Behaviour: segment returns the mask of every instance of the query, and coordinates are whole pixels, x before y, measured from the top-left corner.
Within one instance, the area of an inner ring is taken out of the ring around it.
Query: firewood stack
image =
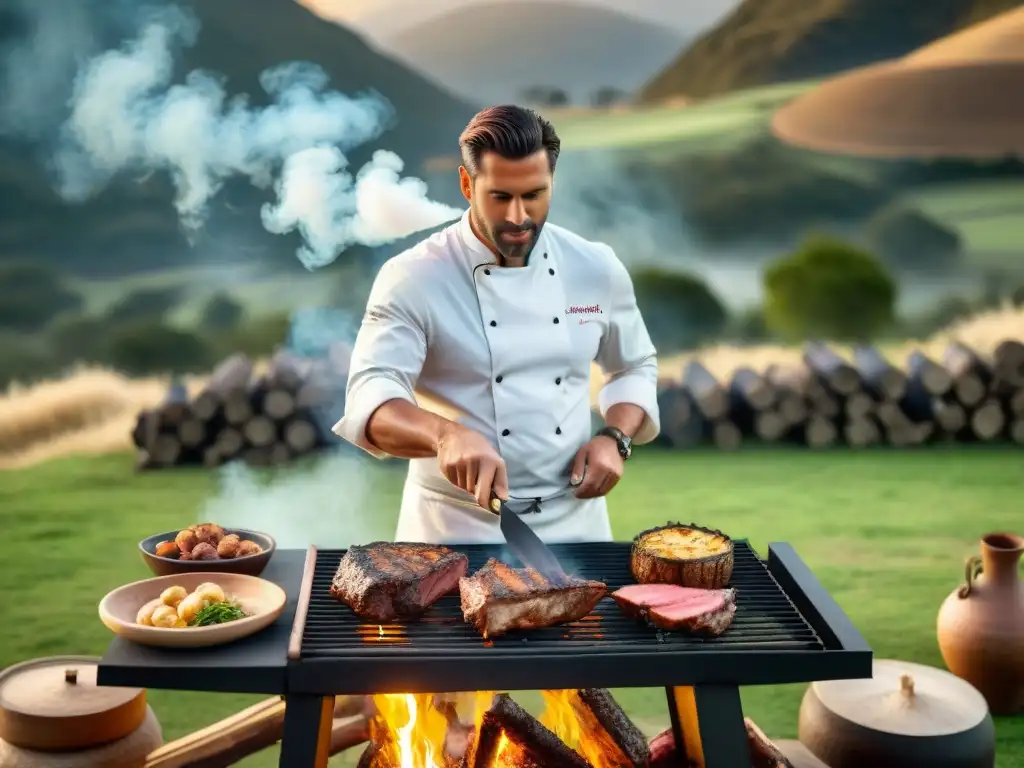
[[[191,399],[183,385],[173,384],[161,406],[140,413],[131,437],[138,450],[138,469],[152,469],[191,465],[215,467],[237,459],[261,468],[281,464],[340,442],[329,430],[343,412],[349,359],[346,348],[337,345],[321,358],[304,358],[282,351],[273,357],[265,374],[254,377],[254,362],[240,353],[220,362],[202,391]]]
[[[939,361],[919,352],[911,353],[902,369],[886,358],[876,347],[858,346],[848,359],[822,343],[805,345],[802,366],[772,366],[761,372],[745,366],[734,371],[729,381],[718,381],[699,361],[688,362],[679,381],[664,379],[659,381],[659,403],[662,425],[661,442],[680,449],[708,445],[731,451],[746,443],[793,443],[817,449],[841,445],[856,449],[882,444],[908,448],[938,442],[1012,443],[1024,447],[1024,342],[1009,340],[1000,343],[991,357],[985,357],[962,344],[951,343]]]

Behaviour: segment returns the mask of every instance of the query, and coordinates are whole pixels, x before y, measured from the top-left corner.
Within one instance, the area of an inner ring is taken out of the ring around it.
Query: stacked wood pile
[[[312,360],[281,351],[272,358],[265,374],[256,376],[254,362],[241,353],[225,359],[214,371],[203,390],[191,399],[183,385],[172,385],[164,402],[159,407],[141,412],[131,435],[138,452],[138,469],[152,469],[186,465],[215,467],[238,459],[257,467],[279,465],[339,442],[329,430],[343,412],[349,360],[348,349],[338,344],[321,357]]]
[[[896,366],[874,347],[857,347],[848,359],[821,343],[811,343],[803,349],[803,365],[793,367],[771,366],[763,372],[744,367],[735,371],[729,381],[718,381],[700,362],[690,361],[679,380],[663,380],[658,388],[663,442],[678,449],[710,444],[721,449],[736,449],[746,442],[794,443],[818,449],[839,445],[860,448],[881,444],[908,447],[940,442],[1007,442],[1024,446],[1024,342],[1010,340],[1000,343],[990,359],[957,342],[948,346],[940,361],[915,351],[902,367]]]

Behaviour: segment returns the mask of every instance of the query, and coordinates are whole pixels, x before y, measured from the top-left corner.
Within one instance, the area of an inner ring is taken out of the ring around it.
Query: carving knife
[[[557,558],[525,521],[492,492],[490,510],[500,517],[499,525],[507,544],[514,555],[526,566],[532,568],[553,581],[566,581],[567,577]]]

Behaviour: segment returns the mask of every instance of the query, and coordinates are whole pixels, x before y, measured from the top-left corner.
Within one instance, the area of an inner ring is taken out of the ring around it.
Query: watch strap
[[[606,426],[596,432],[596,436],[606,436],[615,440],[619,454],[624,459],[628,459],[631,454],[631,440],[623,431],[615,427],[610,426]]]

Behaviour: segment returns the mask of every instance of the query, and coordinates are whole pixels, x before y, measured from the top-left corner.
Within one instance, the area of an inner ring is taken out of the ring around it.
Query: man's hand
[[[611,491],[622,477],[624,467],[624,463],[615,440],[606,436],[599,436],[594,438],[580,449],[574,460],[571,472],[571,484],[577,486],[574,495],[580,499],[601,497]]]
[[[489,510],[492,489],[501,499],[508,499],[508,482],[505,462],[486,438],[477,432],[461,425],[449,422],[440,436],[437,454],[441,472],[451,483],[475,496],[481,507]]]

